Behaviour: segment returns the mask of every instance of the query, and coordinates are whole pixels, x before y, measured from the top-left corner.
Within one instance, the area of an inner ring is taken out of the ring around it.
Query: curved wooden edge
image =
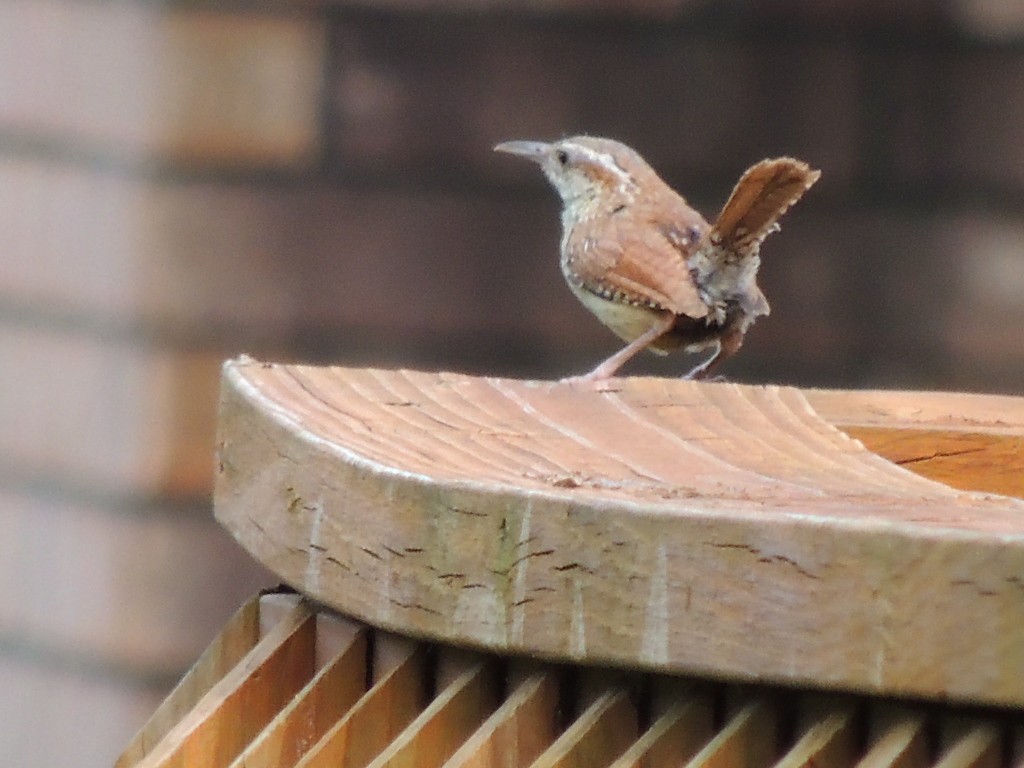
[[[1024,649],[1017,634],[1024,623],[1024,504],[1011,498],[966,493],[923,479],[871,453],[818,416],[798,389],[626,379],[609,392],[580,391],[559,385],[422,373],[310,368],[241,361],[226,366],[221,407],[215,509],[217,517],[256,558],[306,595],[370,623],[405,635],[540,657],[733,679],[1000,704],[1024,704]]]
[[[929,391],[842,390],[805,389],[802,393],[822,418],[836,425],[899,429],[914,429],[936,432],[992,434],[1013,437],[1024,437],[1024,398],[1015,396]]]
[[[377,631],[289,596],[269,595],[259,601],[265,636],[234,664],[219,671],[203,695],[186,703],[174,692],[144,731],[161,734],[141,751],[134,744],[116,761],[119,768],[176,766],[311,768],[322,766],[406,766],[410,768],[588,767],[707,768],[742,765],[752,768],[926,768],[1012,768],[1024,757],[1019,736],[1022,713],[917,706],[851,697],[690,682],[674,678],[527,664],[412,642]],[[220,654],[236,632],[230,625],[203,659]],[[288,675],[267,674],[277,659],[291,658]],[[154,727],[171,709],[178,709],[174,719]]]

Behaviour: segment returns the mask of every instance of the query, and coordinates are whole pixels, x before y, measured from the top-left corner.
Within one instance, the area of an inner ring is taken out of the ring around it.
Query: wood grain
[[[923,768],[931,764],[928,750],[926,728],[927,721],[924,713],[906,707],[887,704],[873,707],[869,725],[869,747],[857,764],[857,768]]]
[[[871,452],[814,411],[812,400],[840,423],[842,393],[804,393],[795,389],[623,378],[612,391],[594,392],[557,384],[411,372],[271,365],[243,359],[225,366],[220,416],[215,512],[218,518],[254,556],[299,590],[348,614],[398,633],[535,656],[735,679],[999,704],[1024,705],[1024,502],[1010,497],[964,491],[926,479]],[[914,395],[883,397],[874,409],[869,394],[855,393],[846,411],[845,426],[878,429],[889,413],[901,414],[886,429],[952,436],[970,433],[1016,440],[1022,433],[1021,404],[1014,398]],[[1014,453],[979,475],[1014,477],[1022,458]]]
[[[231,768],[291,768],[312,745],[316,744],[336,721],[345,715],[365,691],[367,650],[367,631],[339,618],[321,614],[316,617],[316,655],[320,658],[322,645],[340,645],[304,687],[288,702],[268,725],[254,738],[231,764]]]
[[[555,739],[558,699],[558,676],[553,670],[539,670],[520,679],[504,702],[451,757],[445,764],[446,768],[527,768]]]
[[[758,696],[751,696],[744,699],[719,732],[688,763],[689,768],[767,768],[775,763],[777,756],[778,724],[778,710],[768,699]]]
[[[784,757],[775,764],[775,768],[851,768],[857,750],[856,713],[853,703],[842,699],[816,698],[809,697],[804,703],[800,718],[801,729],[795,744]]]
[[[308,606],[297,601],[291,612],[269,631],[239,664],[215,684],[167,734],[159,744],[137,764],[141,768],[182,768],[199,765],[215,768],[229,765],[287,704],[310,678],[314,658],[315,622]],[[273,685],[263,684],[263,680],[273,680]]]
[[[370,764],[370,768],[438,768],[463,744],[495,707],[497,698],[489,663],[478,656],[467,656],[457,652],[445,651],[449,658],[442,658],[436,681],[440,690],[434,699]],[[442,671],[448,661],[448,669]]]
[[[1002,762],[1002,746],[1000,729],[993,723],[982,719],[957,716],[945,723],[942,731],[944,751],[935,763],[935,768],[999,768]]]
[[[189,765],[222,765],[224,751],[242,747],[232,767],[293,766],[444,768],[666,768],[686,765],[695,768],[1020,768],[1023,710],[900,703],[884,699],[689,680],[668,676],[508,659],[396,637],[349,620],[288,594],[263,596],[260,611],[266,618],[264,639],[238,664],[226,670],[151,750],[144,764],[182,764],[183,749]],[[261,730],[252,723],[267,719],[238,706],[238,690],[256,704],[277,699],[292,684],[273,666],[258,661],[283,653],[288,645],[316,670],[307,684],[293,693]],[[296,643],[296,619],[303,634],[315,625],[315,643]]]
[[[625,689],[615,685],[608,685],[596,695],[569,726],[532,764],[533,768],[604,768],[629,748],[637,736],[637,714],[634,705]]]
[[[225,674],[243,659],[258,642],[260,634],[260,597],[252,598],[239,609],[182,679],[135,736],[116,762],[115,768],[129,768],[140,762]]]
[[[713,737],[712,701],[706,691],[699,691],[676,680],[661,680],[652,703],[652,720],[649,726],[631,746],[612,764],[612,768],[670,768],[684,764]]]
[[[375,684],[298,760],[297,768],[364,768],[387,748],[425,706],[427,699],[425,665],[426,648],[409,641],[379,635],[375,645]]]

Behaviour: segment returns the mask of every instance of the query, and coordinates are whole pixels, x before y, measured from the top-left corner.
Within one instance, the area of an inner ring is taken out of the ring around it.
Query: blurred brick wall
[[[521,375],[558,375],[585,370],[617,345],[563,288],[556,264],[557,201],[535,169],[489,151],[499,140],[588,132],[619,137],[641,150],[668,179],[711,216],[746,165],[768,154],[794,153],[824,170],[822,181],[766,245],[762,280],[773,307],[727,372],[736,379],[841,386],[930,387],[1024,393],[1024,19],[1014,0],[721,3],[573,0],[373,0],[306,3],[0,0],[0,680],[0,763],[106,765],[244,595],[271,581],[211,522],[208,499],[219,362],[242,351],[283,359],[451,368]],[[677,374],[688,361],[645,361],[632,370]]]

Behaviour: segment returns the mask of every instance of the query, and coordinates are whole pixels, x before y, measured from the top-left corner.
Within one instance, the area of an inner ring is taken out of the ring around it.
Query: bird
[[[762,241],[779,228],[778,220],[818,179],[821,172],[792,157],[769,158],[752,165],[742,175],[714,223],[710,224],[659,176],[637,151],[614,139],[580,135],[549,142],[517,140],[498,143],[493,149],[536,162],[562,199],[560,267],[568,286],[582,304],[627,344],[588,373],[563,380],[575,382],[602,382],[614,377],[629,360],[645,349],[661,355],[681,349],[691,353],[713,347],[712,354],[683,378],[703,380],[738,351],[750,326],[758,317],[768,315],[770,306],[756,282]]]

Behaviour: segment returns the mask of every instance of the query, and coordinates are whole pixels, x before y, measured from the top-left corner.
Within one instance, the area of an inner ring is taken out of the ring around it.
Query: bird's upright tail
[[[790,157],[763,160],[749,168],[739,180],[709,234],[712,243],[742,255],[755,253],[766,236],[776,229],[778,220],[819,179],[820,171],[811,169],[806,163]]]

